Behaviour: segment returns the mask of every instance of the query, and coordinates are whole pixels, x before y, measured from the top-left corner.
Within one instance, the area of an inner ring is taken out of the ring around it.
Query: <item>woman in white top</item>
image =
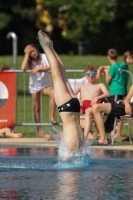
[[[56,106],[54,98],[53,88],[50,83],[50,73],[46,71],[50,71],[50,67],[46,57],[44,53],[42,54],[41,54],[36,46],[32,44],[30,44],[26,46],[24,50],[25,55],[22,63],[21,68],[23,70],[31,69],[29,84],[29,92],[31,93],[34,104],[34,115],[35,121],[36,123],[40,123],[40,96],[41,92],[44,94],[49,96],[50,98],[50,119],[51,123],[55,124],[59,123],[54,119],[54,117]],[[40,126],[37,127],[38,132],[41,137],[45,137],[45,133],[40,129]]]

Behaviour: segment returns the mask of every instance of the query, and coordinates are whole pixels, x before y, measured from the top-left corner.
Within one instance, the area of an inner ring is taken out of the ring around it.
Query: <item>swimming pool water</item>
[[[86,167],[78,169],[64,169],[62,170],[52,169],[52,166],[56,163],[57,157],[57,148],[0,148],[0,200],[6,199],[17,200],[31,200],[33,199],[38,200],[42,200],[46,199],[51,200],[55,199],[56,200],[96,200],[94,199],[103,200],[105,199],[110,200],[127,200],[133,199],[133,151],[106,150],[101,149],[97,150],[93,150],[91,157],[91,164]]]

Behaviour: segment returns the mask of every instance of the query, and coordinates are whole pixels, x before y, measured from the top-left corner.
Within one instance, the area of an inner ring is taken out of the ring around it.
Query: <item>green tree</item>
[[[114,0],[107,1],[99,0],[68,0],[63,2],[62,0],[45,0],[44,3],[44,8],[49,10],[49,11],[52,16],[53,22],[52,20],[53,26],[58,26],[62,29],[61,32],[63,36],[64,38],[69,40],[73,43],[77,44],[77,42],[82,41],[86,41],[90,43],[92,43],[90,42],[96,39],[96,38],[102,31],[101,27],[104,22],[108,21],[109,23],[113,21],[115,17],[115,13],[116,1]],[[60,21],[64,21],[64,23],[62,22],[62,26],[60,25]]]
[[[35,13],[35,1],[33,0],[15,0],[9,1],[11,0],[6,0],[6,2],[3,0],[1,0],[0,3],[0,46],[4,48],[1,48],[0,50],[0,54],[11,54],[11,48],[12,50],[11,44],[12,46],[12,41],[8,40],[7,42],[6,37],[7,33],[11,31],[16,33],[16,34],[18,37],[18,51],[19,53],[23,53],[23,49],[26,44],[35,42],[36,40],[36,35],[37,31],[35,25],[36,14]]]
[[[51,16],[51,22],[54,28],[60,27],[60,33],[64,39],[64,40],[71,41],[71,44],[76,44],[80,41],[87,41],[89,44],[90,53],[104,53],[104,55],[109,48],[117,48],[121,54],[127,49],[132,49],[132,42],[133,16],[133,4],[132,0],[127,1],[115,0],[105,1],[107,0],[69,0],[65,1],[59,0],[43,0],[44,9],[48,10]]]
[[[118,34],[120,43],[121,43],[120,48],[124,49],[126,51],[128,49],[132,50],[133,48],[133,16],[133,1],[131,0],[125,1],[117,0],[116,10],[115,15],[114,26],[116,27],[117,33]]]
[[[37,38],[37,30],[41,29],[47,32],[54,42],[55,47],[58,53],[68,53],[69,51],[77,53],[77,43],[80,41],[85,41],[89,44],[88,48],[90,54],[105,54],[109,48],[116,48],[121,54],[128,49],[132,49],[133,33],[133,4],[132,0],[125,1],[117,0],[66,0],[6,0],[6,4],[4,0],[0,0],[0,46],[2,47],[0,50],[0,54],[10,54],[11,52],[12,41],[10,40],[7,41],[6,36],[8,32],[12,31],[16,33],[18,37],[18,53],[21,54],[23,53],[23,49],[28,43],[32,43],[39,44]]]

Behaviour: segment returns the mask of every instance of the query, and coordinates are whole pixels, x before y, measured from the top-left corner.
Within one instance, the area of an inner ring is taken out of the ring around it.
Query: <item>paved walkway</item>
[[[6,147],[17,147],[15,148],[20,147],[18,148],[23,147],[57,147],[57,145],[56,141],[53,140],[49,141],[43,138],[22,138],[18,139],[12,138],[0,138],[0,146],[1,148]],[[133,145],[118,145],[114,144],[113,146],[109,145],[110,146],[91,146],[91,148],[102,149],[107,149],[114,150],[112,149],[125,150],[129,150],[133,151]]]

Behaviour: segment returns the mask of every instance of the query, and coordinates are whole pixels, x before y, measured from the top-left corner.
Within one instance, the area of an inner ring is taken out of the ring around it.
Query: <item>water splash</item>
[[[52,127],[54,130],[56,134],[52,134],[52,130],[50,134],[56,141],[58,146],[58,153],[56,161],[55,162],[55,157],[53,161],[51,159],[49,162],[49,156],[48,158],[44,156],[46,160],[45,161],[41,160],[38,160],[38,158],[34,159],[24,158],[26,159],[11,158],[11,160],[8,158],[6,163],[5,157],[3,161],[1,159],[0,171],[7,170],[5,171],[15,170],[24,171],[22,170],[39,171],[55,170],[70,169],[74,169],[86,167],[91,163],[90,157],[92,153],[90,147],[89,143],[90,142],[86,141],[79,150],[78,147],[79,146],[77,143],[77,149],[75,154],[70,153],[68,150],[69,144],[66,148],[66,145],[64,145],[63,138],[62,130],[59,130],[60,127],[58,126],[56,127],[52,125]]]
[[[57,163],[51,167],[53,168],[51,169],[72,169],[76,168],[87,167],[91,162],[90,157],[91,153],[90,146],[88,141],[84,141],[86,142],[78,149],[78,145],[79,146],[77,143],[77,147],[76,151],[74,148],[75,154],[71,153],[68,151],[69,147],[69,143],[67,146],[65,145],[63,140],[63,136],[62,132],[57,132],[59,131],[56,127],[52,125],[52,126],[54,130],[58,135],[58,137],[51,136],[56,140],[58,146],[58,150]]]
[[[75,169],[80,168],[87,167],[91,162],[90,158],[86,155],[81,155],[83,156],[75,156],[71,157],[71,160],[70,157],[67,161],[63,162],[59,160],[58,162],[51,167],[51,169]]]

